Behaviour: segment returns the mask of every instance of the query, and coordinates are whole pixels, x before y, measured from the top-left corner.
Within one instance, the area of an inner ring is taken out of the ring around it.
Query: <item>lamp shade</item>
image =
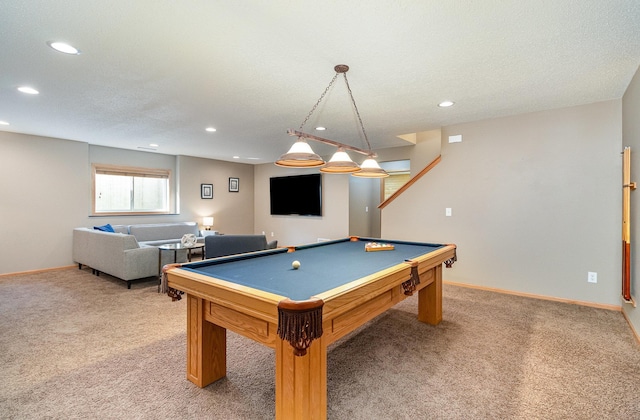
[[[319,155],[315,154],[307,142],[303,138],[299,138],[292,146],[288,152],[280,157],[275,163],[277,166],[306,168],[323,166],[325,162]]]
[[[214,217],[203,217],[203,225],[206,227],[210,227],[213,225],[214,221]]]
[[[361,170],[352,174],[353,176],[365,178],[382,178],[390,176],[386,171],[379,166],[377,162],[373,158],[369,157],[361,164]]]
[[[326,165],[320,169],[321,172],[326,173],[332,173],[336,174],[347,173],[352,173],[360,170],[359,165],[351,160],[348,154],[341,148],[339,148]]]

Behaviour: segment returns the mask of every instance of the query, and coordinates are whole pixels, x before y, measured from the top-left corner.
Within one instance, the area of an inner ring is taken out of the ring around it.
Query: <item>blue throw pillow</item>
[[[111,225],[109,224],[105,224],[107,225],[99,226],[94,226],[94,229],[106,232],[110,232],[115,233],[115,231]]]

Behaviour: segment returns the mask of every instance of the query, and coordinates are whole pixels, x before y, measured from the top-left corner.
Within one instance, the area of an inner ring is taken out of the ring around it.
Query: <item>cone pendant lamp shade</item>
[[[373,158],[369,157],[361,164],[361,171],[353,173],[352,175],[357,177],[368,178],[383,178],[389,176],[387,172],[380,167],[377,162]]]
[[[352,161],[348,154],[341,148],[339,148],[326,165],[320,169],[321,172],[326,173],[332,173],[336,174],[351,173],[359,171],[360,167],[356,163]]]
[[[280,157],[275,163],[276,165],[284,167],[308,167],[306,168],[323,166],[325,162],[319,155],[315,154],[307,142],[300,137],[292,146],[288,152]]]

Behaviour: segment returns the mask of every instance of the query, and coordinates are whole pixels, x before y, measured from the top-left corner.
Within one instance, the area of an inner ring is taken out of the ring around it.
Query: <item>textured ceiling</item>
[[[271,162],[287,150],[294,140],[285,133],[288,128],[297,129],[332,78],[335,64],[349,64],[348,78],[368,136],[374,149],[406,145],[398,136],[458,123],[621,98],[640,62],[640,0],[519,0],[447,1],[437,0],[341,1],[273,0],[269,1],[73,0],[2,0],[0,14],[0,121],[9,121],[0,130],[39,135],[136,150],[155,142],[159,153],[196,156],[253,163]],[[338,79],[303,130],[311,132],[317,124],[329,127],[321,136],[360,147],[365,147],[342,79]],[[81,55],[65,55],[50,49],[46,42],[63,40],[82,50]],[[15,88],[26,84],[41,91],[37,96],[24,95]],[[445,98],[457,103],[447,110],[436,106]],[[330,152],[321,145],[311,143],[318,153]],[[218,129],[214,134],[203,131],[209,125]]]

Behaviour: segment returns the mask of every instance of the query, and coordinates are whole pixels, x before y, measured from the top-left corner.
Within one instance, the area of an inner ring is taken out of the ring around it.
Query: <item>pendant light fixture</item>
[[[352,173],[360,171],[360,166],[352,160],[342,147],[339,147],[330,160],[320,170],[321,172],[326,173]]]
[[[360,166],[361,170],[352,174],[354,176],[364,178],[381,178],[390,176],[385,170],[381,168],[375,159],[369,156]]]
[[[298,137],[298,140],[295,142],[287,153],[282,155],[275,163],[276,165],[284,167],[305,168],[319,167],[325,165],[325,161],[318,155],[314,153],[310,146],[303,137]]]
[[[299,138],[287,153],[283,155],[274,163],[279,166],[303,168],[318,167],[322,166],[321,172],[334,174],[349,173],[355,176],[370,178],[380,178],[389,176],[378,164],[375,160],[376,155],[372,150],[348,81],[346,74],[349,69],[347,65],[341,64],[334,67],[336,73],[329,84],[297,130],[288,130],[289,134]],[[341,73],[343,75],[352,104],[358,118],[367,148],[364,150],[335,141],[305,133],[301,131],[306,123]],[[338,147],[338,149],[329,161],[325,163],[318,155],[313,152],[306,140],[312,140]],[[353,162],[345,150],[354,151],[367,156],[361,167]]]

